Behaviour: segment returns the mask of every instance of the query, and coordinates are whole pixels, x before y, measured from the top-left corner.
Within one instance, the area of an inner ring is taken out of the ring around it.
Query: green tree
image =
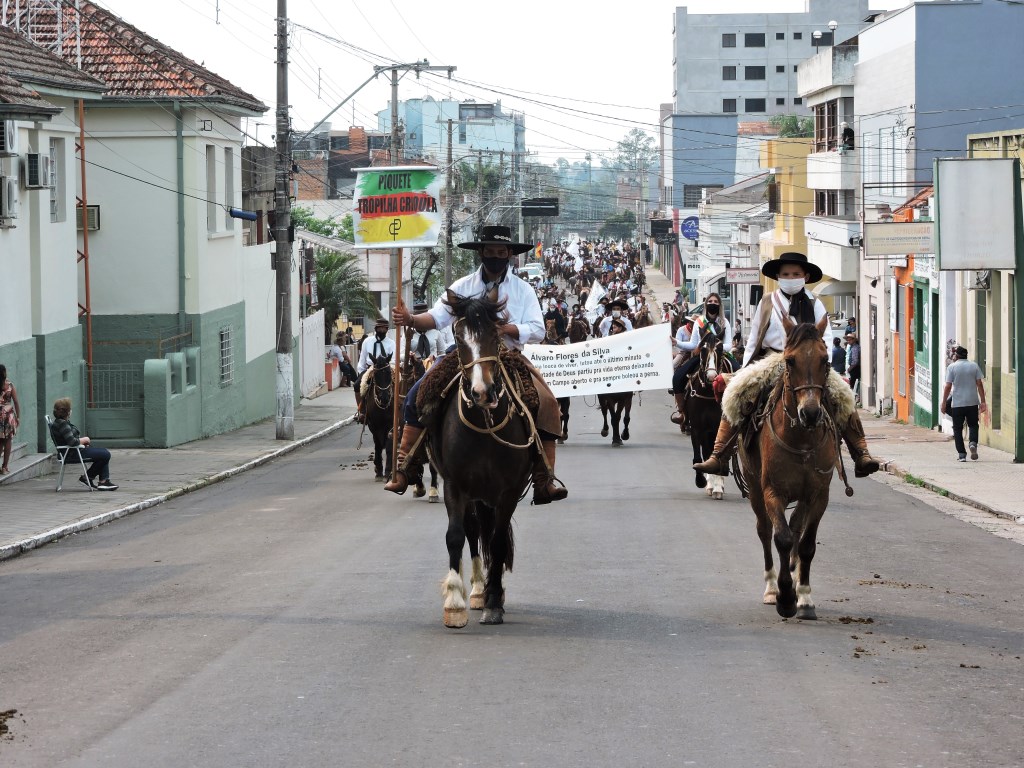
[[[606,218],[604,223],[599,230],[599,236],[605,238],[629,240],[636,234],[636,228],[637,222],[635,214],[631,211],[625,211],[620,214],[614,214]]]
[[[647,172],[652,167],[657,155],[657,151],[654,138],[639,128],[633,128],[617,144],[611,165],[620,171]]]
[[[362,267],[360,255],[327,249],[317,248],[314,258],[316,266],[317,288],[317,305],[325,311],[325,343],[330,343],[337,320],[343,313],[351,317],[363,317],[368,316],[376,319],[379,313],[375,297],[368,287],[368,278]]]
[[[803,138],[812,137],[814,132],[814,123],[813,118],[794,115],[774,115],[769,118],[770,125],[777,130],[780,138]]]
[[[300,206],[292,209],[291,214],[292,223],[297,227],[326,237],[330,237],[353,243],[353,219],[351,214],[346,214],[339,222],[333,218],[327,219],[321,219],[314,217],[312,210]]]

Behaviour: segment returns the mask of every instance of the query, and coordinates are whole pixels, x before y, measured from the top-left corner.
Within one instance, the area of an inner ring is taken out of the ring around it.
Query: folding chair
[[[81,446],[65,446],[57,444],[54,433],[54,420],[52,416],[46,414],[45,418],[50,436],[50,440],[56,450],[56,454],[60,465],[60,470],[55,491],[61,491],[66,465],[71,453],[74,452],[75,456],[83,471],[83,473],[88,478],[88,471],[86,467],[85,460],[81,453]],[[91,491],[95,490],[91,482],[87,488]]]

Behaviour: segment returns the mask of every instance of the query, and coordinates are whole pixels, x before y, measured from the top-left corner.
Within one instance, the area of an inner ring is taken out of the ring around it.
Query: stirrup
[[[702,472],[706,474],[724,475],[724,471],[727,467],[727,459],[713,452],[710,457],[703,462],[692,464],[694,470]]]
[[[408,490],[409,484],[408,474],[404,471],[400,469],[396,469],[393,473],[394,479],[388,481],[384,486],[384,490],[392,492],[398,495],[403,495]]]

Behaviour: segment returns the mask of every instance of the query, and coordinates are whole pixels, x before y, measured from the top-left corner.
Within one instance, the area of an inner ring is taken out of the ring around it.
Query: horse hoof
[[[503,623],[504,608],[497,608],[485,609],[480,620],[480,624],[487,625],[497,625]]]
[[[628,429],[623,431],[622,436],[621,436],[623,441],[628,441],[630,438],[629,434]]]
[[[423,485],[416,485],[413,492],[413,498],[420,498],[426,495],[426,490]]]
[[[612,440],[612,445],[616,447],[621,447],[623,444],[621,439],[617,440]]]
[[[714,491],[710,494],[714,500],[722,500],[724,496],[723,492],[719,491]]]
[[[440,498],[439,496],[435,494],[431,494],[428,499],[429,504],[430,503],[438,503],[440,502]]]
[[[797,608],[795,600],[791,602],[777,602],[776,607],[777,613],[784,618],[791,618],[795,616],[797,612]]]
[[[483,610],[485,606],[485,598],[484,594],[474,595],[471,594],[469,600],[469,607],[473,610]]]
[[[443,621],[445,626],[449,628],[464,628],[468,623],[468,611],[464,608],[459,609],[444,609]]]
[[[559,437],[558,439],[557,437],[556,443],[559,445],[564,445],[565,441],[563,438]]]
[[[696,487],[701,488],[706,488],[708,484],[706,478],[703,473],[698,472],[696,475]]]
[[[375,475],[375,482],[385,482],[385,477],[382,475]]]
[[[609,429],[604,427],[601,431],[601,436],[603,437],[607,437],[609,433]]]
[[[763,605],[775,605],[777,601],[777,595],[773,594],[765,594],[763,597]]]
[[[816,620],[817,618],[816,612],[814,606],[799,606],[796,613],[796,618],[806,620]]]

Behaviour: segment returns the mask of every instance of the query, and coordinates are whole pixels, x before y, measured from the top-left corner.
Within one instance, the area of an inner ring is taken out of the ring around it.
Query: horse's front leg
[[[607,437],[609,433],[608,415],[609,407],[603,400],[599,400],[603,422],[603,426],[600,434],[603,437]]]
[[[690,434],[692,450],[693,450],[693,464],[699,463],[705,460],[706,456],[702,454],[704,440],[703,435],[701,430],[691,427]],[[695,470],[695,483],[697,488],[706,488],[708,484],[707,478],[703,472]]]
[[[480,610],[484,608],[484,594],[485,582],[482,558],[480,552],[480,528],[479,519],[475,511],[468,511],[465,519],[464,526],[471,556],[471,566],[469,607],[473,610]]]
[[[429,466],[431,479],[428,498],[428,503],[438,503],[440,500],[438,489],[438,474],[436,469],[432,463]]]
[[[562,433],[558,441],[559,444],[563,444],[568,438],[568,428],[569,418],[570,398],[568,397],[558,399],[560,410],[562,429]]]
[[[747,475],[746,480],[749,487],[749,500],[756,517],[756,530],[763,549],[764,574],[765,588],[763,595],[763,603],[767,605],[775,605],[779,594],[778,575],[774,567],[771,536],[772,532],[772,525],[765,511],[763,494],[758,483],[752,482],[753,478]]]
[[[468,613],[466,603],[466,592],[461,571],[462,553],[466,538],[464,523],[467,512],[467,499],[451,490],[451,484],[446,484],[445,493],[445,501],[448,512],[449,525],[446,535],[446,540],[449,556],[449,572],[442,583],[443,607],[443,622],[446,627],[461,628],[468,624]]]
[[[765,513],[771,524],[774,542],[779,558],[779,568],[777,578],[778,593],[776,601],[776,609],[779,615],[789,619],[797,612],[796,596],[790,563],[794,544],[794,536],[785,516],[785,500],[779,497],[768,484],[768,479],[762,475],[762,483]]]
[[[630,415],[632,399],[632,395],[630,395],[625,402],[623,413],[623,423],[622,440],[627,441],[629,440],[629,431]]]
[[[823,502],[820,498],[815,498],[814,509],[804,502],[800,502],[791,519],[791,528],[797,531],[796,553],[792,570],[797,580],[796,590],[797,598],[797,619],[815,620],[817,616],[811,592],[810,577],[810,566],[816,551],[816,539],[818,526],[827,502],[827,488]]]
[[[386,446],[387,438],[381,436],[375,431],[373,435],[374,445],[374,458],[375,482],[384,482],[385,478],[384,473],[383,457],[386,450]]]
[[[621,409],[621,405],[618,403],[614,403],[611,407],[612,435],[612,446],[622,446],[622,441],[620,433]]]
[[[487,549],[489,554],[486,577],[483,614],[480,620],[480,624],[503,624],[505,593],[503,585],[503,574],[506,567],[511,568],[513,553],[513,534],[511,526],[511,519],[516,503],[515,499],[511,501],[503,501],[498,507],[493,509],[493,525],[490,529],[489,545]],[[486,532],[489,526],[482,526],[482,531]]]

